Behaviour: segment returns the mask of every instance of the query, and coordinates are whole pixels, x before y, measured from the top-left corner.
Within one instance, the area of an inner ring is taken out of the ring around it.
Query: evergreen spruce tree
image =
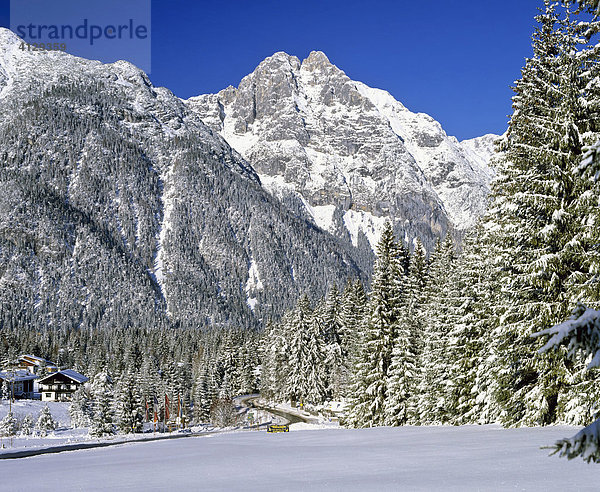
[[[191,377],[191,373],[189,370],[189,364],[182,360],[180,360],[175,367],[175,381],[173,393],[173,414],[176,420],[181,423],[181,419],[185,419],[188,413],[188,409],[191,398],[191,388],[192,384]],[[239,386],[236,390],[236,394],[239,393]]]
[[[359,339],[362,325],[365,321],[365,314],[367,306],[367,298],[362,284],[359,280],[353,281],[349,279],[344,291],[341,302],[341,307],[340,320],[345,338],[344,337],[345,350],[347,354],[345,364],[347,375],[346,377],[347,381],[344,396],[348,395],[350,388],[352,373],[354,367],[359,353],[360,343]]]
[[[9,383],[5,380],[4,379],[2,383],[1,394],[2,400],[9,400],[11,397],[11,392]]]
[[[231,330],[225,333],[221,349],[220,362],[224,376],[227,382],[227,389],[226,393],[231,394],[238,393],[240,376],[239,345],[239,335]]]
[[[456,288],[452,290],[457,296],[451,299],[454,316],[453,322],[449,329],[448,357],[449,361],[449,376],[451,383],[451,390],[449,394],[449,407],[453,409],[450,422],[458,425],[470,423],[488,423],[496,421],[500,413],[496,398],[496,344],[493,337],[493,326],[496,318],[490,308],[496,304],[496,285],[491,273],[492,262],[488,256],[494,253],[487,247],[483,228],[479,225],[467,235],[463,244],[463,251],[456,263],[452,273],[452,278]]]
[[[393,348],[387,383],[387,396],[384,407],[385,424],[392,426],[404,425],[415,420],[416,408],[416,399],[418,374],[415,341],[412,335],[411,326],[405,307],[403,310],[405,314],[399,320]]]
[[[580,35],[577,40],[579,44],[577,54],[569,60],[573,66],[572,71],[577,78],[575,87],[579,88],[580,110],[577,121],[584,147],[585,153],[574,174],[575,181],[578,185],[573,210],[574,221],[578,227],[575,235],[567,243],[570,247],[570,251],[575,253],[577,259],[573,263],[572,273],[567,283],[577,301],[594,308],[600,307],[600,284],[598,272],[600,272],[600,251],[597,246],[600,241],[600,140],[600,65],[600,45],[597,40],[600,29],[600,18],[597,17],[590,22],[580,21],[571,29]]]
[[[407,289],[404,303],[406,307],[406,317],[409,324],[415,350],[415,355],[420,359],[423,349],[423,344],[427,318],[425,313],[426,305],[426,288],[428,280],[428,273],[429,267],[427,257],[427,253],[421,241],[417,238],[412,255],[410,257],[409,269],[407,279]]]
[[[17,420],[12,412],[8,412],[6,416],[0,421],[0,436],[5,437],[10,437],[16,435],[17,431]]]
[[[141,432],[143,425],[143,416],[142,404],[136,387],[134,375],[129,372],[124,372],[118,382],[114,397],[115,421],[119,430],[124,433]]]
[[[326,385],[324,368],[325,354],[321,337],[320,326],[313,318],[310,302],[306,296],[302,296],[291,316],[286,330],[289,343],[289,351],[287,361],[287,373],[285,377],[285,394],[292,404],[296,402],[318,404],[323,402],[326,394]]]
[[[240,349],[241,353],[239,359],[240,364],[238,372],[238,394],[243,395],[253,393],[256,388],[254,370],[257,364],[255,362],[252,355],[256,350],[253,344],[252,344],[250,339],[244,343]]]
[[[392,359],[392,354],[396,341],[399,322],[402,314],[402,274],[404,267],[400,260],[401,256],[391,224],[387,221],[378,245],[370,298],[368,319],[363,328],[359,343],[360,348],[353,374],[353,381],[346,424],[353,427],[366,427],[386,425],[385,405],[388,394],[388,381]]]
[[[498,327],[494,335],[497,342],[496,396],[502,410],[500,418],[506,425],[534,425],[553,423],[558,417],[559,394],[566,388],[569,371],[560,355],[548,354],[543,357],[535,356],[540,345],[529,337],[532,332],[542,330],[564,318],[571,300],[566,286],[577,269],[577,247],[570,241],[576,233],[577,222],[573,216],[576,197],[582,191],[572,173],[580,160],[583,140],[580,133],[587,125],[579,96],[579,63],[576,58],[575,28],[567,4],[565,19],[560,21],[554,3],[546,1],[544,11],[537,17],[538,27],[534,34],[534,56],[528,60],[514,89],[513,112],[500,161],[499,177],[493,184],[492,196],[493,204],[486,220],[492,249],[498,252],[495,266],[500,294],[494,309],[499,317]]]
[[[147,402],[153,402],[154,397],[159,398],[162,393],[162,385],[156,362],[150,356],[146,355],[143,360],[142,366],[140,372],[140,387],[141,397]]]
[[[271,319],[269,319],[263,332],[262,342],[260,350],[261,365],[260,384],[260,392],[263,397],[271,400],[275,400],[275,395],[279,393],[280,386],[278,382],[281,375],[278,365],[279,344],[278,329],[279,325],[275,324]]]
[[[334,284],[328,293],[321,309],[315,311],[315,322],[320,322],[325,353],[325,374],[327,389],[327,397],[336,400],[340,398],[346,391],[348,382],[348,370],[346,363],[348,357],[346,340],[347,335],[344,331],[341,313],[341,304],[340,295],[336,285]]]
[[[570,318],[565,322],[535,334],[534,337],[551,337],[540,351],[543,352],[560,347],[566,347],[566,357],[573,359],[586,360],[588,371],[600,366],[600,311],[585,308],[581,303],[574,310]],[[600,462],[600,419],[598,419],[570,438],[560,440],[555,445],[555,452],[570,459],[580,457],[589,462]],[[598,398],[599,394],[596,384],[595,397]]]
[[[42,409],[39,415],[35,428],[37,433],[42,437],[46,437],[49,431],[56,429],[57,425],[53,418],[50,410],[47,404]]]
[[[210,381],[208,368],[205,365],[196,379],[194,391],[194,418],[197,423],[205,423],[209,421],[210,417],[210,411],[213,401],[210,389]]]
[[[72,428],[81,428],[90,426],[93,412],[92,403],[87,390],[83,384],[74,393],[69,409]]]
[[[94,398],[94,415],[90,435],[97,437],[101,437],[107,435],[111,435],[115,433],[115,427],[113,423],[113,412],[112,407],[113,395],[112,380],[106,370],[95,375],[92,383],[92,387]]]
[[[29,436],[33,433],[34,425],[33,419],[31,415],[30,414],[26,414],[21,423],[21,435],[24,436]]]
[[[451,362],[449,358],[449,330],[454,323],[452,307],[452,300],[456,295],[455,291],[456,283],[452,275],[454,269],[455,251],[452,237],[448,234],[443,242],[438,242],[430,262],[425,293],[421,310],[424,315],[423,349],[420,359],[420,383],[418,404],[419,419],[420,423],[435,424],[449,423],[453,409],[449,407],[451,388]]]

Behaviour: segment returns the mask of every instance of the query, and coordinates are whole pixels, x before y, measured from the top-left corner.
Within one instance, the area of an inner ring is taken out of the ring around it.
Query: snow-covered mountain
[[[273,315],[290,306],[302,292],[322,297],[330,282],[343,283],[349,277],[365,277],[360,264],[369,264],[350,245],[319,229],[264,190],[254,169],[194,112],[167,89],[154,87],[144,72],[124,61],[106,65],[59,52],[30,52],[19,49],[21,41],[10,31],[0,28],[0,325],[5,327],[50,326],[63,329],[176,324],[189,327],[219,324],[251,327],[257,318]]]
[[[350,79],[321,52],[312,52],[302,63],[297,57],[279,52],[265,60],[235,88],[230,86],[217,94],[200,95],[186,101],[193,111],[251,163],[264,186],[290,203],[295,202],[320,227],[357,244],[362,231],[373,245],[386,218],[393,218],[396,231],[410,240],[418,236],[431,248],[436,238],[444,235],[450,229],[464,230],[472,226],[485,209],[486,198],[493,172],[489,165],[489,158],[493,151],[493,134],[463,142],[446,135],[440,124],[427,114],[411,112],[387,92]]]
[[[279,52],[266,60],[236,88],[182,102],[166,88],[154,87],[144,72],[127,62],[104,64],[57,52],[34,52],[20,49],[21,40],[9,30],[0,29],[0,325],[9,327],[38,326],[89,328],[129,325],[211,325],[253,326],[256,320],[283,312],[304,292],[321,298],[331,283],[343,284],[348,277],[368,278],[374,245],[386,217],[393,217],[398,231],[410,239],[420,235],[428,245],[453,226],[466,228],[482,210],[491,172],[486,163],[492,136],[461,144],[446,135],[431,117],[410,112],[388,94],[350,80],[321,53],[314,53],[304,62]]]

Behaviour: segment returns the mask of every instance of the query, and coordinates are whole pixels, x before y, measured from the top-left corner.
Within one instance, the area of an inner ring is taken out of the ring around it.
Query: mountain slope
[[[420,236],[429,247],[450,228],[465,229],[471,227],[484,210],[491,170],[483,160],[474,158],[455,138],[447,136],[439,124],[428,115],[411,113],[388,93],[351,80],[320,52],[313,52],[302,63],[298,58],[279,52],[266,59],[235,88],[229,87],[218,93],[190,98],[187,103],[202,119],[250,162],[262,181],[273,193],[290,201],[302,202],[306,213],[320,226],[342,237],[351,237],[356,245],[361,231],[374,243],[385,218],[392,217],[397,232],[408,240]]]
[[[329,282],[343,283],[348,276],[362,276],[358,252],[320,230],[264,190],[253,168],[167,89],[154,87],[143,72],[125,61],[107,65],[59,53],[25,52],[19,49],[20,40],[11,32],[0,28],[0,324],[5,327],[48,326],[58,329],[108,328],[125,324],[199,326],[219,324],[254,326],[257,319],[276,314],[290,305],[302,291],[323,296]]]

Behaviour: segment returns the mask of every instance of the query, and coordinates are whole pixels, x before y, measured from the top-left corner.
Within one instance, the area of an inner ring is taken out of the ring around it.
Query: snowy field
[[[20,420],[26,415],[30,415],[35,423],[43,407],[48,405],[54,419],[58,425],[57,430],[49,431],[47,436],[41,437],[36,435],[26,436],[18,435],[11,438],[0,437],[0,455],[14,451],[39,449],[70,444],[97,442],[131,441],[153,437],[168,437],[169,434],[152,433],[152,423],[143,424],[149,432],[145,433],[109,436],[101,438],[90,437],[88,428],[70,428],[70,419],[69,412],[70,402],[45,402],[24,399],[15,401],[12,407],[13,414]],[[213,426],[206,424],[189,428],[194,433],[208,432],[214,430]],[[1,401],[0,406],[0,419],[4,418],[10,409],[7,401]],[[260,423],[267,420],[261,413],[256,412],[257,416],[256,422]],[[0,484],[0,492],[3,490]]]
[[[561,437],[572,435],[576,429],[564,427],[524,429],[504,429],[494,426],[467,426],[463,427],[410,427],[398,428],[302,430],[288,433],[241,432],[169,441],[129,444],[107,448],[79,451],[14,460],[0,461],[1,490],[31,491],[30,478],[35,475],[35,490],[226,490],[230,491],[315,490],[375,490],[379,491],[424,490],[464,491],[474,490],[579,491],[599,489],[600,466],[546,456],[548,451],[539,448]]]
[[[70,429],[69,403],[63,402],[43,402],[36,400],[16,400],[12,405],[12,409],[13,413],[17,419],[21,419],[27,415],[31,416],[35,425],[42,408],[47,404],[56,423],[57,421],[58,427],[53,433],[52,431],[44,438],[34,436],[7,438],[0,438],[0,453],[17,449],[28,448],[41,448],[74,442],[85,441],[89,440],[87,429]],[[9,404],[7,400],[2,400],[0,407],[0,419],[4,418],[9,410]]]
[[[44,402],[37,400],[22,399],[24,400],[15,400],[12,405],[12,412],[18,419],[28,415],[32,416],[35,422],[40,412],[45,405],[48,405],[54,419],[58,423],[59,427],[70,427],[70,422],[69,409],[70,403],[66,402]],[[0,419],[4,418],[7,414],[9,410],[9,404],[8,400],[0,400]]]

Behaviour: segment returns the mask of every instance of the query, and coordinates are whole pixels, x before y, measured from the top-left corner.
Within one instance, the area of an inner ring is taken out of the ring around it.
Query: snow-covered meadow
[[[35,424],[42,409],[47,405],[57,426],[55,430],[48,431],[47,435],[42,437],[34,429],[31,435],[23,435],[19,432],[13,437],[0,437],[0,457],[4,454],[9,454],[15,451],[34,450],[42,449],[65,445],[102,442],[124,442],[147,439],[156,437],[161,438],[167,438],[178,433],[152,433],[152,423],[144,423],[145,433],[127,434],[119,434],[100,437],[91,437],[88,428],[72,428],[69,412],[70,402],[42,402],[38,400],[25,400],[15,400],[12,406],[12,410],[15,417],[20,420],[27,415],[31,416]],[[211,424],[202,424],[189,428],[190,431],[197,434],[216,430]],[[0,404],[0,420],[5,417],[9,410],[8,401],[2,400]],[[256,423],[266,422],[267,418],[262,413],[256,412]]]
[[[35,421],[43,407],[47,405],[49,408],[55,421],[58,423],[59,427],[70,427],[70,421],[69,410],[70,402],[42,402],[39,400],[21,399],[23,400],[15,400],[12,404],[12,412],[17,418],[21,418],[29,414]],[[0,419],[4,418],[8,413],[10,406],[8,400],[0,400]]]
[[[461,427],[399,427],[395,428],[302,430],[280,434],[268,434],[263,431],[238,432],[177,440],[127,444],[108,448],[79,451],[14,460],[0,461],[3,489],[12,491],[31,490],[31,483],[23,479],[37,473],[36,490],[176,490],[185,488],[193,490],[361,490],[445,490],[508,490],[573,491],[598,490],[598,466],[547,456],[547,450],[539,448],[575,432],[576,428],[562,427],[503,429],[497,426],[465,426]]]
[[[15,400],[12,405],[12,411],[17,420],[22,420],[25,416],[29,415],[34,423],[36,423],[42,409],[47,405],[57,426],[56,430],[49,432],[47,436],[43,437],[34,435],[28,436],[17,435],[12,438],[0,438],[0,453],[16,449],[27,448],[40,448],[84,440],[89,439],[87,429],[70,429],[69,403],[63,402],[42,402],[38,400],[22,399],[24,400]],[[9,411],[9,402],[3,399],[0,404],[0,419],[3,419]]]

